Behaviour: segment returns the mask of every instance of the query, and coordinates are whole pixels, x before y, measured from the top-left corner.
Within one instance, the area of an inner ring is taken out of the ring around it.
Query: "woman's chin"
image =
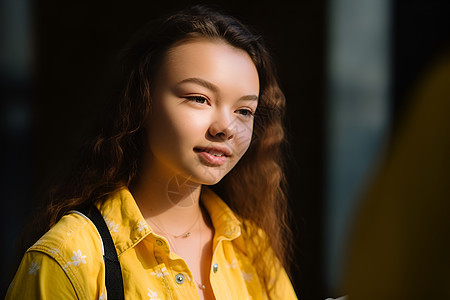
[[[185,172],[179,173],[174,176],[169,180],[168,185],[168,189],[169,193],[177,193],[181,190],[191,190],[196,188],[200,185],[214,185],[221,181],[225,174],[219,170],[203,170],[199,172]]]
[[[209,170],[207,169],[204,173],[200,174],[199,175],[199,180],[201,180],[202,184],[205,185],[214,185],[220,182],[228,172],[223,171],[225,170],[219,169],[215,169]]]

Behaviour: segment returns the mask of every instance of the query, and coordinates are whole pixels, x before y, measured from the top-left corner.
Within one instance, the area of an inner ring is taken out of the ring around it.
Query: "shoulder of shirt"
[[[26,252],[42,253],[56,261],[65,272],[72,282],[80,280],[87,268],[92,269],[93,268],[98,269],[102,268],[103,260],[103,252],[101,239],[94,224],[80,213],[69,213],[63,217],[31,247]]]
[[[98,246],[98,250],[102,253],[100,237],[93,223],[80,213],[72,211],[65,215],[48,231],[34,244],[26,251],[36,251],[47,252],[52,257],[65,250],[70,251],[75,248],[85,246],[89,243],[89,246]]]

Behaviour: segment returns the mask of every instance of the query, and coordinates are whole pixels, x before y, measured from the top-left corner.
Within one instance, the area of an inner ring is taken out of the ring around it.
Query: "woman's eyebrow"
[[[217,86],[210,82],[200,78],[196,77],[190,77],[192,78],[187,78],[177,83],[177,85],[185,83],[194,83],[202,86],[214,92],[218,92],[219,88]]]
[[[258,96],[254,95],[245,95],[247,96],[243,96],[238,99],[241,100],[248,101],[248,100],[252,101],[256,101],[258,100]]]
[[[201,78],[195,77],[191,77],[182,80],[176,84],[179,85],[185,83],[192,83],[200,85],[216,93],[219,91],[219,87],[212,83],[208,81]],[[253,101],[257,101],[259,96],[255,95],[246,95],[241,97],[237,100],[243,101],[247,101],[248,100]]]

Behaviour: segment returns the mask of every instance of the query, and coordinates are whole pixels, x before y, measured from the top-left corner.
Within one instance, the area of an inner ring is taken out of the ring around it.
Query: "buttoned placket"
[[[169,244],[166,238],[155,233],[152,232],[146,237],[155,245],[154,250],[154,256],[159,265],[169,264],[166,267],[170,274],[170,276],[163,276],[164,282],[171,300],[175,299],[173,293],[172,286],[168,280],[173,281],[176,285],[183,286],[187,283],[194,287],[198,296],[198,293],[192,273],[184,259],[177,255],[175,252],[171,251]],[[219,274],[220,267],[218,261],[217,252],[221,245],[225,241],[231,241],[240,236],[240,227],[238,226],[218,237],[214,244],[210,271],[209,274],[209,279],[213,292],[218,289],[215,285],[216,280],[215,279]],[[183,264],[182,271],[178,270],[174,272],[172,264],[179,264],[180,262]]]
[[[210,280],[211,286],[214,293],[216,296],[216,293],[214,291],[218,291],[218,287],[216,285],[217,279],[216,281],[217,276],[220,276],[219,270],[218,255],[218,250],[223,242],[228,241],[232,242],[231,241],[239,237],[241,233],[239,225],[223,235],[218,237],[216,242],[214,243],[213,248],[214,246],[212,257],[211,267],[210,274]],[[227,299],[231,299],[231,295],[227,295]],[[216,299],[220,299],[217,296],[216,297]],[[228,290],[224,290],[227,291],[228,294]],[[237,227],[237,232],[236,230]]]
[[[185,286],[187,285],[196,291],[195,292],[198,296],[198,294],[195,282],[193,280],[193,275],[184,259],[174,252],[170,248],[169,244],[166,238],[158,235],[152,232],[148,237],[153,243],[155,245],[154,250],[154,254],[155,258],[159,265],[165,265],[169,273],[169,276],[163,276],[164,282],[169,294],[170,299],[175,299],[174,294],[174,289],[178,287],[181,288],[189,288]]]

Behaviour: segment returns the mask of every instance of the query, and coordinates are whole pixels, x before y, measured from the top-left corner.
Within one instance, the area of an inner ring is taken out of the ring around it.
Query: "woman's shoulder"
[[[66,298],[62,295],[76,294],[78,299],[90,299],[92,294],[99,294],[103,289],[97,286],[97,282],[104,282],[102,243],[94,224],[81,214],[72,212],[64,216],[32,246],[26,251],[15,277],[11,285],[9,295],[30,295],[37,298],[51,295],[57,298]],[[39,295],[31,295],[26,286],[36,286],[35,292]]]
[[[65,256],[63,257],[72,256],[81,251],[92,253],[97,253],[102,254],[102,244],[98,233],[93,223],[79,212],[71,211],[65,215],[48,231],[33,245],[26,252],[34,251],[43,252],[58,260],[58,257]]]
[[[33,256],[43,256],[43,259],[55,261],[67,276],[74,286],[80,286],[80,289],[86,289],[85,285],[90,281],[97,281],[85,277],[94,274],[102,274],[101,270],[104,268],[102,242],[95,226],[91,221],[81,214],[76,212],[70,212],[65,215],[46,233],[32,246],[27,251],[28,254],[33,254]]]

